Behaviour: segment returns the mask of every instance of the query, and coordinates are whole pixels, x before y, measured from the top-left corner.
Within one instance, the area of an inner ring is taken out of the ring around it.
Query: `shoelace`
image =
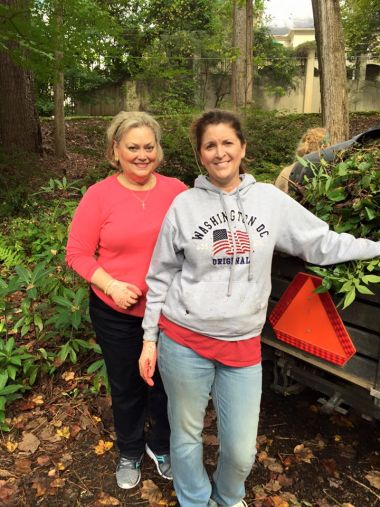
[[[156,458],[159,463],[164,463],[168,461],[169,461],[168,456],[169,455],[159,455],[155,454]]]
[[[140,468],[141,464],[139,460],[132,460],[127,458],[123,458],[123,456],[120,460],[119,467],[131,468],[138,469]]]

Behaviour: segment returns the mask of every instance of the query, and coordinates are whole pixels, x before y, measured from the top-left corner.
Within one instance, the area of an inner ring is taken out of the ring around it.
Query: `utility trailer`
[[[305,385],[324,394],[326,398],[320,400],[324,403],[324,410],[328,412],[335,410],[346,412],[345,405],[353,407],[363,414],[380,420],[380,288],[372,286],[374,296],[357,295],[357,299],[345,310],[337,309],[345,327],[357,351],[343,366],[339,366],[278,339],[268,320],[262,333],[263,353],[263,360],[270,359],[273,363],[273,389],[286,395],[299,392]],[[305,263],[299,259],[282,254],[276,253],[273,258],[272,271],[272,290],[269,302],[268,317],[298,272],[308,272]],[[322,158],[330,162],[344,150],[354,146],[361,147],[380,140],[380,125],[357,135],[349,140],[303,157],[317,166]],[[305,167],[297,162],[288,178],[295,183],[302,184],[305,176],[312,177],[312,172],[309,166]],[[333,296],[333,302],[337,305],[338,299]]]
[[[337,309],[357,352],[341,367],[280,340],[279,341],[268,320],[262,334],[263,360],[271,360],[273,364],[273,381],[272,386],[277,392],[287,395],[299,392],[303,386],[307,386],[324,394],[323,408],[327,413],[335,410],[346,413],[346,406],[351,406],[364,415],[380,419],[380,289],[370,287],[376,295],[372,296],[359,295],[355,301],[345,310]],[[297,273],[308,272],[304,262],[297,258],[275,252],[272,268],[272,290],[269,302],[268,317]],[[333,298],[336,304],[339,299]]]

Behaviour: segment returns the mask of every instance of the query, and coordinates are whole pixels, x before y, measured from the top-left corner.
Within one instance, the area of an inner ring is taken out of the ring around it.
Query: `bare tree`
[[[348,139],[349,133],[348,99],[344,39],[340,11],[339,0],[312,0],[320,76],[321,101],[322,117],[323,126],[327,129],[329,136],[329,142],[333,144]]]

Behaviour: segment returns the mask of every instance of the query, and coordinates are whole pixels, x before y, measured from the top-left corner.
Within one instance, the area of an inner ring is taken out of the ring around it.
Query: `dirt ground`
[[[0,451],[0,506],[9,507],[59,506],[64,507],[80,506],[97,507],[105,505],[155,507],[177,505],[171,483],[159,477],[151,460],[144,457],[141,482],[134,490],[125,491],[118,488],[114,476],[117,453],[114,443],[110,399],[106,396],[88,394],[88,379],[71,370],[67,370],[53,383],[49,380],[40,385],[36,392],[28,398],[15,403],[12,412],[12,432],[2,435]],[[291,397],[283,397],[270,390],[271,368],[269,362],[264,364],[264,383],[256,463],[246,483],[246,501],[250,507],[380,507],[380,455],[379,451],[380,431],[378,422],[367,420],[352,412],[345,416],[323,414],[317,399],[321,394],[308,390]],[[205,463],[210,474],[214,470],[217,457],[217,444],[215,415],[211,403],[206,417],[204,435]]]

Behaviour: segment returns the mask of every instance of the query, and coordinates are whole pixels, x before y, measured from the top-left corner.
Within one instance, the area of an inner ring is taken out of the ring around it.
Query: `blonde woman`
[[[154,461],[160,475],[168,479],[172,479],[169,449],[169,427],[166,408],[166,396],[159,373],[154,376],[154,386],[147,386],[139,375],[138,360],[142,347],[142,319],[145,308],[147,288],[145,278],[155,243],[165,214],[175,196],[187,188],[177,179],[166,177],[157,173],[157,169],[164,156],[160,144],[161,132],[159,124],[149,115],[143,112],[120,112],[112,121],[107,131],[107,159],[118,171],[114,174],[91,186],[81,200],[72,221],[67,246],[67,263],[90,284],[90,315],[98,342],[102,350],[110,382],[114,423],[120,456],[116,471],[117,484],[124,489],[134,488],[139,482],[141,477],[140,465],[145,451]],[[143,432],[147,421],[148,432]]]

